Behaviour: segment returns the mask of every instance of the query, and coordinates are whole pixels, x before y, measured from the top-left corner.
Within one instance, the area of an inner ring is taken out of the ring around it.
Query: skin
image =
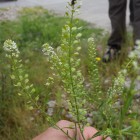
[[[60,130],[59,130],[51,127],[46,130],[46,131],[34,138],[32,139],[35,140],[70,140],[70,138]],[[75,138],[76,130],[69,127],[71,127],[75,124],[74,123],[64,120],[59,121],[56,125],[58,126],[66,132],[68,132],[68,134],[71,138]],[[96,132],[98,132],[95,128],[91,127],[85,127],[83,133],[83,134],[85,138],[85,140],[87,140],[93,136]],[[79,129],[77,129],[77,138],[75,139],[79,140],[83,140],[83,138],[82,137]],[[97,137],[92,139],[93,140],[102,140],[104,139],[100,136]],[[108,140],[112,140],[109,138],[105,139]]]

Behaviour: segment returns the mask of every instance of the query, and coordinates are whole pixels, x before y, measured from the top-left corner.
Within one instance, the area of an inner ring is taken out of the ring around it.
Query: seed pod
[[[77,0],[72,0],[71,3],[71,5],[75,5],[76,1]]]

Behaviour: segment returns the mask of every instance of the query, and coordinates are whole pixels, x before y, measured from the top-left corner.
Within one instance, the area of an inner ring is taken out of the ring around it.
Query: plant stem
[[[74,5],[71,6],[72,8],[70,22],[70,28],[69,37],[70,35],[69,42],[69,61],[68,59],[69,67],[70,79],[71,83],[70,81],[71,84],[71,87],[73,95],[76,95],[74,85],[72,73],[72,68],[71,59],[71,55],[72,41],[72,29],[73,25],[74,13]],[[82,129],[80,125],[79,111],[77,102],[77,98],[78,97],[74,96],[75,107],[77,120],[79,129],[80,129],[80,132],[84,140],[85,140],[82,130]],[[77,136],[77,132],[76,130],[76,134]]]

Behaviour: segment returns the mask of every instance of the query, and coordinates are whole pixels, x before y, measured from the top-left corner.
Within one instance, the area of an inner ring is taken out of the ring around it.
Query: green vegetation
[[[135,50],[127,59],[123,53],[119,60],[114,61],[114,63],[104,64],[100,61],[101,50],[98,52],[96,45],[104,45],[106,41],[100,41],[106,38],[102,35],[103,31],[99,29],[95,29],[85,22],[73,18],[76,10],[80,8],[73,5],[69,4],[71,10],[67,13],[65,18],[56,16],[41,8],[36,8],[30,9],[26,8],[21,11],[20,16],[16,21],[0,21],[0,46],[1,55],[0,58],[0,76],[1,80],[0,85],[0,113],[0,139],[5,140],[26,140],[30,139],[48,126],[53,124],[61,119],[67,119],[73,121],[79,126],[82,134],[82,126],[89,123],[100,130],[96,135],[110,136],[114,140],[126,139],[138,140],[140,137],[140,121],[140,115],[138,111],[139,104],[133,99],[136,93],[135,86],[135,80],[139,71],[140,67],[137,62],[138,55]],[[124,86],[126,78],[131,78],[130,85],[129,87]],[[6,39],[11,39],[15,41],[19,47],[19,50],[15,43]],[[95,40],[88,37],[95,36]],[[128,48],[122,51],[126,54],[125,52]],[[88,122],[89,118],[92,122]]]
[[[37,109],[31,112],[27,110],[23,104],[26,98],[22,98],[13,91],[12,82],[9,76],[11,72],[8,67],[11,63],[4,58],[5,54],[2,47],[6,39],[11,39],[15,41],[19,47],[21,57],[25,66],[25,71],[28,73],[31,83],[33,83],[36,88],[36,94],[40,96],[40,100],[42,105],[42,108],[47,109],[47,102],[52,99],[56,99],[52,95],[57,91],[54,89],[47,89],[44,84],[46,83],[46,78],[50,75],[49,66],[44,57],[42,53],[42,45],[47,42],[48,42],[55,48],[60,45],[62,28],[64,25],[67,19],[66,17],[60,17],[48,12],[40,7],[36,8],[25,8],[20,11],[20,15],[16,20],[12,21],[8,20],[0,21],[0,80],[0,124],[0,139],[5,140],[19,140],[19,136],[21,140],[30,140],[33,136],[37,135],[40,131],[46,128],[48,124],[44,122],[44,117],[45,116],[41,117]],[[98,36],[101,35],[102,31],[101,29],[92,28],[89,24],[80,20],[78,23],[76,18],[76,22],[80,28],[82,25],[81,31],[83,35],[83,41],[94,33],[96,33]],[[62,118],[55,118],[58,120]]]
[[[28,8],[24,8],[20,13],[20,17],[15,21],[1,21],[0,24],[0,46],[3,46],[3,44],[5,40],[10,39],[15,40],[20,48],[27,48],[40,49],[42,45],[43,44],[47,42],[51,44],[52,46],[56,47],[60,45],[61,35],[61,30],[65,23],[67,19],[66,17],[60,17],[48,12],[48,11],[38,7],[39,8],[34,8],[32,9]],[[94,33],[96,33],[98,37],[100,35],[102,30],[101,29],[91,28],[89,24],[81,20],[77,23],[79,27],[83,27],[81,30],[82,34],[83,34],[82,38],[86,39]]]

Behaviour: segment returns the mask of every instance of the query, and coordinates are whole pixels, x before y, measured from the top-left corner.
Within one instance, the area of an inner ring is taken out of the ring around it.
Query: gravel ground
[[[22,8],[3,8],[5,9],[0,9],[0,20],[15,20],[17,18],[18,14],[18,11]]]

